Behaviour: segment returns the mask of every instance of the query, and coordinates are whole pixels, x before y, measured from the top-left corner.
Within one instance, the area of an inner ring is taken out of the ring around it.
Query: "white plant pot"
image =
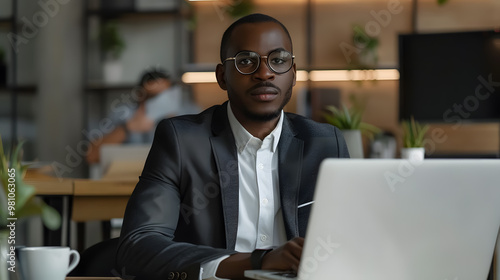
[[[343,135],[347,145],[349,152],[351,158],[364,158],[363,147],[362,139],[360,130],[342,130]]]
[[[421,147],[417,147],[419,148],[402,148],[401,151],[401,157],[402,159],[406,159],[412,161],[419,161],[424,160],[425,156],[425,148]]]
[[[106,60],[103,66],[103,70],[104,82],[108,84],[115,84],[120,82],[122,77],[123,67],[121,61],[117,60]]]

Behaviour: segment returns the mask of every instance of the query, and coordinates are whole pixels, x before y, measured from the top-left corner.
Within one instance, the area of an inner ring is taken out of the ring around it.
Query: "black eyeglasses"
[[[278,74],[282,74],[288,72],[291,68],[293,64],[293,60],[295,57],[289,52],[285,50],[274,50],[266,56],[261,56],[257,53],[252,51],[242,51],[238,53],[233,57],[229,57],[222,62],[224,63],[227,61],[234,61],[236,69],[242,74],[247,75],[255,73],[260,66],[261,58],[266,58],[266,62],[268,66],[274,73]]]

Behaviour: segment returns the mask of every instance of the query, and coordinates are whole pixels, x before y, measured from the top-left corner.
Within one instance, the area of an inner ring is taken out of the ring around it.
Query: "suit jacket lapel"
[[[239,194],[239,188],[238,165],[237,152],[233,134],[232,133],[227,116],[227,102],[215,110],[212,121],[212,129],[213,135],[210,139],[216,162],[220,182],[222,206],[224,216],[225,224],[226,248],[234,250],[236,241],[238,222]]]
[[[303,146],[304,144],[302,140],[295,138],[295,132],[292,125],[289,123],[288,118],[285,117],[278,147],[279,157],[279,178],[281,202],[282,209],[286,233],[288,239],[299,236],[297,216],[298,196],[300,184],[302,160],[303,158]]]

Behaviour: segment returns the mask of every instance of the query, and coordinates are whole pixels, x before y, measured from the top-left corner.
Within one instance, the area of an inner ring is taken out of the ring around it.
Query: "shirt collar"
[[[249,133],[239,122],[236,118],[233,113],[229,102],[227,104],[227,113],[229,121],[235,140],[238,152],[241,153],[248,145],[252,139],[260,141],[261,144],[263,142]],[[271,133],[265,137],[264,141],[272,141],[270,146],[272,154],[276,151],[279,141],[282,129],[284,114],[282,109],[277,125]]]

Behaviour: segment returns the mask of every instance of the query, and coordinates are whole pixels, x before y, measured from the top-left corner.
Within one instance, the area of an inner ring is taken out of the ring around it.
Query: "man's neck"
[[[270,120],[265,121],[261,120],[254,120],[245,116],[245,115],[237,111],[233,110],[229,102],[228,104],[228,114],[232,115],[237,122],[249,133],[254,137],[258,138],[262,140],[270,134],[275,129],[279,122],[282,112],[276,117]]]
[[[255,137],[260,139],[262,140],[272,132],[275,128],[279,120],[279,116],[272,120],[268,121],[250,121],[246,120],[242,122],[237,116],[236,117],[242,126],[251,134]]]

